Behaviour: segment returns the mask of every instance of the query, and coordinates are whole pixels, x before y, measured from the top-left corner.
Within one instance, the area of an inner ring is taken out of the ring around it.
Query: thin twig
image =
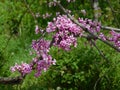
[[[0,83],[3,84],[18,84],[22,83],[24,77],[20,76],[16,76],[18,77],[0,77]]]
[[[34,19],[36,25],[38,25],[38,22],[36,16],[32,11],[29,5],[26,0],[24,0],[25,5],[29,12],[31,14]],[[33,1],[34,1],[35,0],[33,0]]]
[[[91,40],[91,42],[98,51],[101,56],[102,56],[105,61],[106,59],[106,61],[108,65],[109,61],[105,56],[103,53],[97,46],[93,40]]]
[[[103,77],[99,77],[95,83],[94,88],[94,90],[98,90],[96,88],[98,83],[101,79]]]

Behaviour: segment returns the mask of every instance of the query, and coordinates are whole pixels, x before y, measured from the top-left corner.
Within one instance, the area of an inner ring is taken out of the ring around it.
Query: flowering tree
[[[1,83],[14,84],[20,83],[26,76],[27,75],[33,71],[35,71],[35,77],[37,77],[41,75],[42,71],[46,71],[51,65],[55,65],[55,64],[57,60],[53,58],[52,57],[50,54],[50,48],[53,47],[57,47],[63,49],[61,50],[70,51],[71,49],[71,47],[77,47],[77,39],[80,38],[86,38],[90,43],[92,45],[97,49],[102,57],[107,61],[108,61],[107,59],[99,48],[96,44],[96,41],[99,40],[114,49],[120,52],[120,32],[119,34],[120,29],[109,27],[104,26],[99,22],[98,21],[99,16],[98,18],[99,13],[95,13],[94,17],[95,19],[96,20],[87,19],[89,18],[84,19],[80,17],[79,18],[75,18],[74,15],[71,14],[72,11],[68,10],[62,6],[61,2],[56,0],[49,2],[49,0],[47,0],[48,2],[49,7],[57,6],[65,13],[61,15],[58,11],[56,14],[56,17],[50,22],[48,22],[48,24],[45,30],[41,30],[43,29],[39,26],[38,27],[37,17],[48,18],[52,15],[47,13],[41,16],[38,14],[34,14],[27,3],[26,0],[24,0],[26,6],[29,12],[30,12],[34,19],[36,24],[35,33],[37,34],[41,33],[43,35],[37,40],[33,40],[32,45],[32,49],[35,51],[30,53],[36,55],[33,59],[29,64],[25,63],[23,63],[20,65],[16,64],[10,68],[12,72],[18,71],[20,74],[20,76],[13,78],[9,78],[4,77],[0,78],[0,81]],[[96,11],[96,7],[98,10],[98,0],[91,0],[93,4],[93,7]],[[105,29],[110,30],[109,33],[110,31],[109,35],[105,35],[104,32],[101,31],[101,29]],[[52,37],[51,40],[47,40],[45,39],[45,35],[51,35],[52,33]],[[75,2],[75,0],[65,0],[69,3]],[[85,15],[86,14],[85,10],[80,11]],[[97,2],[97,7],[96,5]]]

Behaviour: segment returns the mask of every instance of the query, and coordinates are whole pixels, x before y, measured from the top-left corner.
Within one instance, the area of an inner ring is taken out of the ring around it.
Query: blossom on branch
[[[28,64],[27,63],[23,63],[20,65],[19,66],[16,62],[15,66],[11,67],[11,71],[13,72],[17,71],[21,73],[22,77],[23,76],[31,72],[32,71],[32,67]]]
[[[115,44],[115,46],[119,48],[120,50],[120,33],[114,32],[116,31],[111,31],[110,33],[112,36],[108,39],[111,41]]]

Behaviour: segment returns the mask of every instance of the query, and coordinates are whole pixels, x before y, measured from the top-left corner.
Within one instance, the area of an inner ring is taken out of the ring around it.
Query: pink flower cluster
[[[53,19],[53,22],[49,22],[46,30],[47,32],[51,32],[56,31],[57,28],[60,32],[67,33],[65,32],[70,33],[71,33],[75,35],[81,35],[83,31],[82,28],[81,28],[75,24],[65,15],[59,15],[58,17]]]
[[[112,36],[108,39],[114,43],[114,45],[120,49],[120,33],[114,32],[116,31],[111,31],[110,33]]]
[[[55,43],[54,41],[53,45],[58,46],[58,47],[63,49],[64,50],[69,51],[70,50],[70,46],[74,45],[72,46],[76,47],[77,45],[77,38],[72,35],[65,35],[64,34],[66,33],[62,34],[61,32],[60,32],[56,33],[56,35],[54,37]],[[65,36],[61,36],[63,35],[64,35]]]
[[[75,24],[65,15],[59,15],[58,17],[53,19],[53,22],[49,22],[47,27],[46,30],[48,33],[53,32],[57,31],[56,32],[56,34],[52,37],[54,38],[54,42],[53,45],[57,46],[65,50],[70,50],[70,46],[71,48],[72,44],[75,48],[77,44],[77,40],[76,36],[82,36],[83,32],[82,28],[81,28]]]
[[[39,39],[41,40],[33,40],[32,43],[32,47],[36,52],[37,56],[39,57],[44,54],[47,54],[49,52],[49,48],[50,42],[43,39]]]
[[[78,19],[79,23],[83,24],[89,31],[95,34],[95,33],[100,32],[101,27],[100,29],[101,24],[97,22],[90,20],[92,19],[86,19],[80,18]]]
[[[100,33],[99,35],[99,39],[100,38],[105,41],[107,40],[107,37],[102,33]]]
[[[35,66],[35,70],[37,71],[35,75],[37,78],[40,74],[41,75],[42,70],[46,71],[51,65],[55,65],[55,61],[56,63],[55,59],[53,60],[51,56],[48,54],[49,50],[49,48],[50,42],[43,39],[39,39],[41,40],[33,41],[32,43],[32,47],[36,52],[36,56],[37,54],[36,58],[34,58],[32,63],[31,64],[32,68],[33,67]]]
[[[35,77],[37,77],[41,75],[42,71],[46,71],[51,65],[55,65],[56,61],[57,60],[52,60],[52,57],[49,55],[46,56],[42,59],[44,60],[37,60],[36,62],[36,66],[35,70],[38,72],[35,73]]]
[[[15,66],[11,67],[11,71],[14,72],[15,71],[19,71],[23,76],[29,73],[33,70],[36,70],[36,74],[35,75],[36,77],[40,76],[42,71],[44,70],[45,72],[51,65],[55,65],[56,61],[55,59],[53,60],[51,56],[48,54],[49,50],[49,48],[50,42],[43,39],[39,39],[41,40],[34,40],[32,43],[32,47],[35,51],[36,53],[36,57],[34,58],[33,59],[31,63],[30,64],[22,63],[21,65],[15,64]]]
[[[22,77],[23,76],[31,72],[32,68],[29,64],[25,63],[20,64],[22,65],[15,64],[15,66],[11,67],[11,71],[13,72],[17,71],[21,73]]]
[[[98,38],[100,38],[105,41],[107,40],[113,42],[114,45],[120,49],[120,33],[118,33],[114,31],[110,31],[110,34],[113,36],[110,37],[103,34],[100,30],[101,28],[100,29],[101,25],[101,24],[97,22],[93,21],[89,19],[82,20],[84,19],[80,18],[79,19],[78,21],[85,26],[88,30],[94,34],[98,35]]]
[[[101,24],[98,22],[93,21],[90,19],[86,19],[80,18],[78,19],[79,23],[80,23],[85,26],[86,29],[87,27],[87,31],[88,30],[92,33],[96,35],[98,35],[98,37],[105,41],[107,40],[107,37],[100,31],[101,27]]]
[[[70,20],[66,15],[58,15],[58,17],[53,19],[53,21],[48,23],[48,25],[46,29],[46,31],[48,34],[53,32],[54,33],[53,38],[53,43],[51,40],[51,42],[44,39],[34,40],[33,40],[32,44],[32,48],[34,49],[36,56],[32,61],[30,64],[22,63],[21,65],[15,64],[15,66],[11,67],[11,71],[13,72],[16,71],[20,72],[23,76],[29,73],[33,70],[35,70],[36,71],[35,76],[37,77],[41,75],[42,71],[46,71],[51,65],[55,65],[56,61],[57,60],[53,59],[51,55],[49,55],[49,50],[51,46],[51,44],[58,47],[63,49],[64,50],[69,51],[71,49],[71,45],[72,46],[76,47],[77,45],[77,37],[81,37],[82,36],[84,32],[81,27],[72,22],[71,18]],[[116,47],[118,47],[120,50],[120,33],[117,33],[113,31],[112,30],[110,34],[113,35],[109,38],[107,37],[102,33],[100,31],[100,23],[98,23],[89,19],[85,19],[79,18],[78,21],[83,25],[92,33],[99,36],[97,37],[100,38],[103,40],[108,40],[114,43]],[[36,24],[36,30],[35,28],[36,34],[39,33],[39,28]],[[71,1],[69,0],[68,0],[69,2]]]

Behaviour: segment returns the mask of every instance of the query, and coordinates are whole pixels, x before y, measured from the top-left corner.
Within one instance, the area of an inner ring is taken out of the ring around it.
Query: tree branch
[[[20,76],[16,76],[18,77],[0,77],[0,83],[5,84],[18,84],[22,83],[24,77]]]
[[[120,32],[120,29],[111,27],[105,26],[101,26],[102,29],[109,30],[113,30],[117,32]]]
[[[103,40],[96,35],[92,33],[88,30],[87,31],[87,27],[86,29],[85,26],[81,24],[70,15],[64,8],[61,4],[60,4],[56,2],[58,1],[54,0],[58,5],[68,16],[72,21],[82,28],[83,28],[84,31],[88,33],[88,34],[94,38],[98,39],[111,47],[120,52],[120,49],[117,48],[108,42]],[[7,84],[20,84],[23,80],[25,77],[23,76],[18,76],[13,78],[11,77],[0,77],[0,83]],[[29,6],[27,6],[27,7],[34,18],[36,20],[35,16],[34,15],[29,8]],[[111,28],[112,27],[106,27],[102,26],[102,28],[107,29],[111,29]],[[53,38],[50,44],[50,48],[51,47],[53,42],[54,42],[54,38]],[[118,30],[120,29],[112,28],[112,29],[116,30]],[[25,0],[24,0],[25,2],[27,1]],[[98,79],[97,83],[99,81]],[[95,86],[96,86],[96,85],[95,84]]]
[[[120,52],[120,49],[119,49],[112,44],[107,41],[105,41],[100,38],[96,35],[89,31],[85,26],[78,22],[75,18],[70,15],[62,5],[55,0],[54,1],[63,11],[73,22],[82,28],[83,28],[83,30],[92,36],[99,40],[103,42],[117,51]]]
[[[93,40],[91,40],[91,42],[96,49],[97,49],[99,53],[103,58],[105,61],[106,59],[107,64],[109,64],[109,60],[107,59],[103,53],[97,46]]]
[[[108,4],[109,5],[112,12],[112,14],[116,23],[117,26],[120,27],[120,25],[118,21],[114,12],[114,10],[109,0],[106,0]]]

